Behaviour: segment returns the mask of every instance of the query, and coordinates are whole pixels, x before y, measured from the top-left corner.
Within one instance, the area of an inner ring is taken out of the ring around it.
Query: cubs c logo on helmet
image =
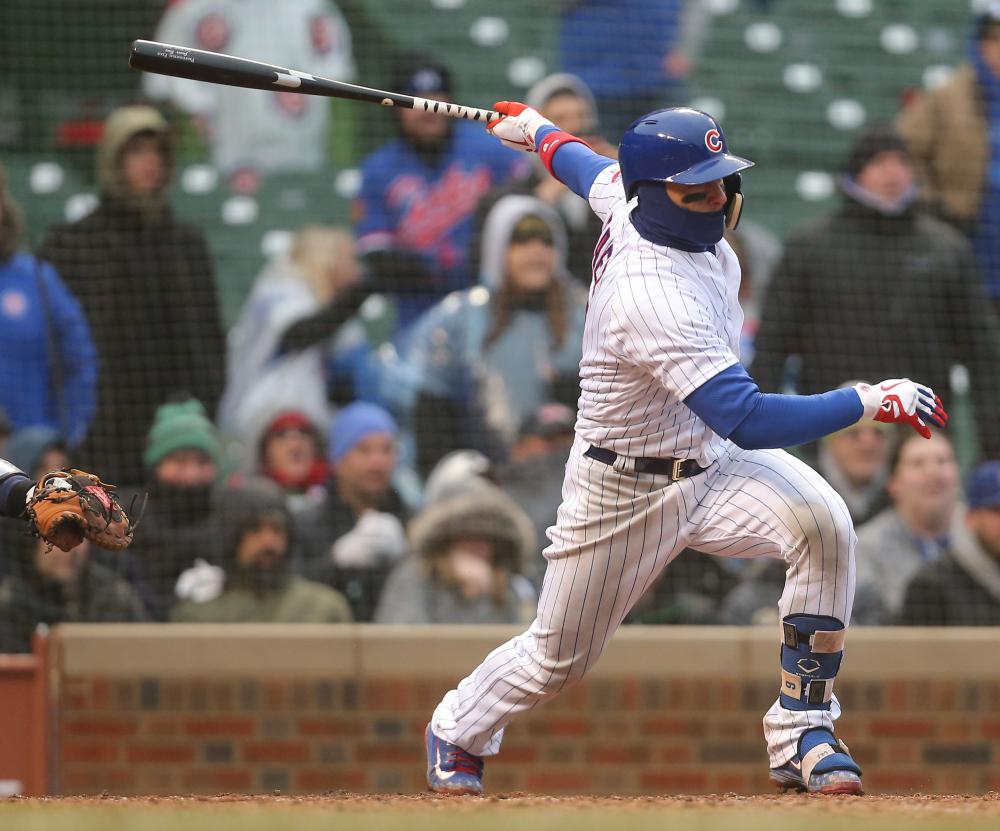
[[[720,131],[714,128],[707,131],[705,135],[705,143],[709,150],[716,153],[720,152],[723,147]]]

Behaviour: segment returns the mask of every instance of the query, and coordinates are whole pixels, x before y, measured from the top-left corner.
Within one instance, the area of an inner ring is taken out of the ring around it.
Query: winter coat
[[[499,201],[487,219],[482,238],[481,286],[451,294],[429,311],[415,326],[403,367],[402,378],[386,375],[395,389],[386,391],[402,409],[413,412],[421,395],[449,402],[460,414],[452,427],[446,428],[457,440],[456,447],[442,448],[438,457],[420,465],[427,469],[449,450],[464,447],[481,447],[483,432],[493,433],[501,445],[513,443],[523,422],[543,404],[557,399],[575,408],[587,296],[565,273],[566,234],[554,210],[531,196],[510,195]],[[555,344],[544,309],[515,308],[504,331],[487,345],[511,234],[518,220],[528,214],[540,216],[552,229],[558,256],[556,277],[565,294],[568,324],[562,343]],[[429,418],[428,429],[442,431],[440,420]],[[418,448],[422,439],[418,423]]]
[[[86,318],[77,301],[50,264],[38,260],[26,253],[17,253],[0,264],[0,405],[16,428],[42,425],[55,429],[69,444],[77,444],[83,439],[94,413],[98,372],[97,354]]]
[[[216,563],[219,559],[217,538],[218,534],[210,489],[198,489],[185,499],[180,492],[161,497],[154,485],[130,549],[117,557],[146,605],[152,619],[165,621],[177,599],[175,588],[179,576],[199,559],[209,563]],[[122,493],[125,505],[141,505],[144,498],[143,492],[126,492]]]
[[[186,600],[174,608],[170,618],[174,622],[197,623],[344,623],[352,621],[350,608],[344,596],[328,587],[290,574],[284,584],[272,592],[260,594],[240,585],[228,586],[216,599],[201,603]]]
[[[31,652],[31,635],[39,624],[137,622],[147,619],[143,604],[133,589],[109,569],[92,560],[87,560],[77,581],[69,587],[41,580],[38,576],[16,574],[8,576],[0,582],[0,653],[13,652]]]
[[[219,423],[223,429],[254,447],[269,419],[282,410],[293,409],[307,415],[316,425],[325,425],[331,416],[326,396],[322,345],[316,345],[289,355],[278,355],[279,342],[289,325],[318,311],[320,307],[308,284],[297,274],[298,266],[286,256],[267,265],[257,280],[243,308],[239,320],[228,334],[226,388],[219,410]]]
[[[926,567],[915,576],[907,587],[899,622],[904,625],[963,626],[1000,626],[1000,562],[986,552],[968,529],[964,527],[953,536],[950,551],[941,560]]]
[[[913,535],[903,524],[895,508],[887,508],[857,530],[858,540],[855,551],[856,567],[856,594],[854,608],[854,621],[860,624],[886,624],[894,622],[900,611],[907,585],[914,576],[928,564],[928,559],[920,549]],[[947,537],[948,546],[963,530],[964,509],[955,509]]]
[[[405,550],[405,539],[400,539],[402,526],[406,519],[406,511],[399,494],[391,488],[382,503],[372,511],[388,521],[381,524],[387,534],[368,534],[363,542],[367,548],[366,554],[346,564],[338,564],[334,558],[334,548],[337,542],[356,530],[365,535],[361,517],[338,496],[335,482],[331,482],[324,500],[319,504],[302,512],[297,518],[297,533],[302,560],[297,569],[306,577],[336,589],[345,595],[350,603],[354,619],[360,622],[371,621],[388,575]],[[387,525],[394,519],[398,521],[397,534]]]
[[[785,365],[789,355],[801,355],[801,368],[795,387],[800,394],[824,393],[853,378],[876,382],[886,378],[908,377],[932,387],[948,405],[951,366],[959,362],[969,369],[972,398],[979,422],[984,456],[1000,456],[1000,386],[996,382],[1000,356],[1000,330],[979,281],[969,243],[951,227],[913,208],[896,217],[886,217],[848,198],[839,211],[792,232],[766,297],[751,372],[764,392],[779,391],[785,384]]]
[[[960,67],[948,82],[923,94],[901,113],[896,126],[906,141],[921,180],[924,197],[944,214],[969,229],[978,218],[990,154],[989,127],[975,68],[968,64]]]
[[[167,205],[165,188],[144,200],[128,195],[120,178],[117,159],[124,143],[139,131],[165,135],[165,122],[149,108],[127,108],[122,116],[110,122],[99,150],[99,178],[103,192],[99,206],[82,220],[50,229],[39,256],[53,264],[81,304],[87,316],[101,361],[96,415],[76,461],[101,472],[102,477],[119,485],[138,484],[144,479],[141,459],[145,436],[157,407],[179,391],[199,399],[211,413],[215,407],[222,389],[224,347],[211,256],[203,233],[196,227],[177,221]]]
[[[445,496],[425,507],[410,524],[409,531],[412,553],[395,568],[387,581],[376,611],[375,622],[397,624],[498,624],[527,622],[533,616],[535,595],[532,586],[523,573],[529,555],[534,551],[536,539],[530,518],[500,489],[485,480],[476,478],[470,481],[455,495]],[[481,596],[468,601],[455,589],[435,576],[431,561],[445,552],[450,541],[464,537],[495,541],[508,559],[494,559],[496,575],[503,575],[502,599],[492,596]]]

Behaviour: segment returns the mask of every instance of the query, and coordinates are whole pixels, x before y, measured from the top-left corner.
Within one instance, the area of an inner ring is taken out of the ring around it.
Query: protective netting
[[[744,360],[764,391],[822,392],[849,381],[911,376],[935,387],[953,413],[947,436],[919,445],[867,424],[799,450],[843,495],[859,529],[859,623],[1000,623],[1000,540],[994,526],[1000,491],[993,468],[982,469],[967,495],[963,480],[983,459],[1000,458],[1000,337],[995,316],[1000,290],[1000,60],[986,4],[903,0],[506,0],[5,0],[0,6],[0,159],[6,172],[0,211],[0,405],[10,425],[3,456],[33,475],[71,462],[150,500],[130,555],[43,554],[18,523],[5,521],[0,592],[0,650],[22,649],[35,623],[65,620],[369,620],[454,623],[530,621],[543,570],[544,529],[554,521],[579,392],[577,369],[598,220],[532,158],[509,151],[475,125],[347,101],[227,88],[140,74],[126,65],[131,40],[148,38],[253,58],[360,84],[487,108],[501,99],[525,101],[611,157],[627,124],[649,109],[690,104],[720,119],[731,150],[757,163],[744,177],[745,221],[730,239],[743,264]],[[774,620],[781,563],[736,563],[686,552],[629,617],[640,622],[739,623]]]

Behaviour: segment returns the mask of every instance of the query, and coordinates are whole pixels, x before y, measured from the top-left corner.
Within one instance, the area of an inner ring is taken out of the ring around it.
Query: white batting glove
[[[500,101],[494,105],[494,109],[501,117],[488,121],[486,127],[489,132],[510,148],[527,152],[536,152],[535,135],[541,126],[554,126],[552,122],[533,109],[524,104],[517,102]]]
[[[924,438],[931,438],[931,432],[924,419],[940,428],[944,428],[949,418],[940,399],[930,388],[907,379],[890,379],[875,385],[860,383],[854,386],[864,406],[864,417],[885,423],[908,423]]]

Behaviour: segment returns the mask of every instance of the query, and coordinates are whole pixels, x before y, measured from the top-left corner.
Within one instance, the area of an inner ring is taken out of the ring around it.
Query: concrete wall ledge
[[[488,653],[520,630],[508,627],[472,627],[348,625],[211,625],[165,624],[94,625],[74,624],[57,627],[52,635],[60,670],[66,674],[189,676],[271,673],[292,676],[428,678],[463,677]],[[589,677],[597,679],[632,677],[715,677],[733,680],[763,680],[777,677],[778,632],[770,627],[706,627],[634,626],[621,629]],[[931,679],[1000,679],[1000,628],[857,628],[850,631],[842,674],[844,680]]]

